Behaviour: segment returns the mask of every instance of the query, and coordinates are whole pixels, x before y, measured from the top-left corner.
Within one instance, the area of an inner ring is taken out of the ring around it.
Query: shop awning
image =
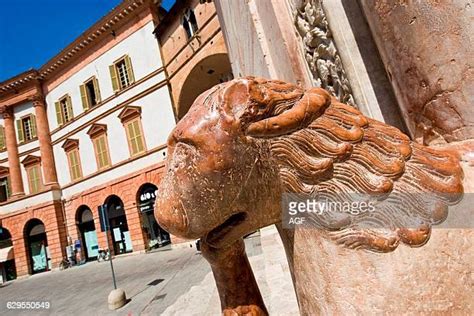
[[[10,260],[14,258],[13,247],[11,246],[9,247],[8,247],[0,249],[0,263]]]

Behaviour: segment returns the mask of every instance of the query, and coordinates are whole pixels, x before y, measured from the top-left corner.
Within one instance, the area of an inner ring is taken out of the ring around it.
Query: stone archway
[[[24,231],[24,237],[28,260],[30,273],[33,274],[44,272],[50,270],[51,266],[46,232],[44,223],[40,220],[36,218],[32,218],[25,224]]]
[[[77,209],[76,216],[76,223],[81,241],[82,251],[83,259],[87,261],[94,260],[97,258],[99,246],[98,245],[98,239],[93,217],[93,213],[87,205],[82,205]]]
[[[123,202],[121,198],[116,195],[111,195],[105,199],[105,203],[107,210],[110,228],[111,239],[113,244],[111,246],[114,254],[117,255],[133,251],[132,243],[129,229],[125,210]]]
[[[163,229],[157,222],[154,216],[156,195],[159,188],[153,184],[148,182],[141,185],[137,192],[136,203],[142,219],[142,227],[146,240],[146,248],[149,250],[163,246],[164,246],[170,243],[170,234]]]
[[[0,284],[11,280],[16,279],[16,270],[12,239],[12,235],[10,234],[9,230],[4,227],[0,226]]]
[[[219,53],[205,57],[192,68],[182,85],[181,90],[177,104],[178,104],[178,119],[181,119],[185,115],[196,98],[203,92],[217,84],[233,79],[231,65],[227,54],[223,53]]]

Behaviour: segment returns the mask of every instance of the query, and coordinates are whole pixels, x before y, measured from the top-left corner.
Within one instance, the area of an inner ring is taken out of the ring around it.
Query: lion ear
[[[254,83],[254,77],[246,77],[235,79],[226,83],[222,94],[219,102],[223,105],[223,109],[226,113],[231,114],[232,112],[232,116],[240,116],[239,113],[244,111],[248,103],[250,86]]]
[[[319,88],[313,88],[306,91],[301,99],[296,102],[291,108],[277,115],[252,123],[247,127],[246,132],[247,135],[255,137],[274,137],[284,135],[306,127],[315,119],[320,116],[331,103],[331,96],[326,90]]]

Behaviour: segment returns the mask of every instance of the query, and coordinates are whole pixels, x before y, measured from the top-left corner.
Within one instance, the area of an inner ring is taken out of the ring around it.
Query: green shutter
[[[84,85],[80,85],[80,92],[81,96],[82,104],[84,111],[87,111],[89,108],[89,104],[90,104],[88,99],[88,95],[86,91],[86,86],[83,84]]]
[[[7,178],[7,197],[8,199],[11,195],[11,183],[9,175]]]
[[[115,65],[110,65],[109,68],[112,84],[113,90],[115,92],[119,90],[119,86],[118,77]]]
[[[125,63],[127,71],[128,77],[129,82],[132,83],[135,81],[132,65],[130,57],[127,54],[125,57]]]
[[[68,94],[67,97],[67,108],[69,120],[73,119],[74,117],[74,115],[73,110],[71,97]]]
[[[93,79],[94,90],[96,98],[96,103],[100,103],[101,101],[101,97],[100,92],[98,79],[95,76]]]
[[[4,149],[6,146],[5,142],[5,138],[4,127],[2,126],[0,126],[0,150]]]
[[[58,101],[59,102],[55,102],[56,115],[57,117],[57,122],[59,126],[63,125],[63,119],[62,115],[60,102]]]
[[[35,115],[31,114],[30,113],[31,130],[31,137],[34,138],[37,136],[36,127],[36,120]]]
[[[19,143],[23,143],[25,140],[24,136],[23,125],[21,120],[17,120],[16,122],[17,126],[18,137]]]

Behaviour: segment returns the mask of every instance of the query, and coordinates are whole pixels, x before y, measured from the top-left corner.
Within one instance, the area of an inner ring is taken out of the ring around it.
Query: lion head
[[[411,201],[409,215],[401,213],[401,217],[416,218],[417,227],[403,228],[392,225],[388,231],[362,230],[360,223],[393,220],[390,216],[396,213],[390,206],[382,206],[378,216],[347,214],[329,215],[317,221],[321,228],[337,232],[335,239],[352,248],[360,247],[378,251],[394,250],[401,241],[415,247],[424,244],[428,238],[431,225],[438,223],[446,217],[448,204],[457,200],[462,191],[461,170],[454,157],[412,144],[408,137],[395,128],[366,118],[356,109],[341,103],[319,87],[306,90],[285,82],[246,77],[218,85],[198,97],[187,114],[177,125],[168,139],[168,157],[165,176],[160,186],[155,214],[160,225],[173,234],[185,238],[203,238],[214,247],[226,246],[245,235],[262,227],[281,221],[281,203],[283,193],[290,192],[341,198],[354,192],[374,193],[387,199],[391,194],[409,191],[435,193],[437,203],[428,205],[422,201]]]

